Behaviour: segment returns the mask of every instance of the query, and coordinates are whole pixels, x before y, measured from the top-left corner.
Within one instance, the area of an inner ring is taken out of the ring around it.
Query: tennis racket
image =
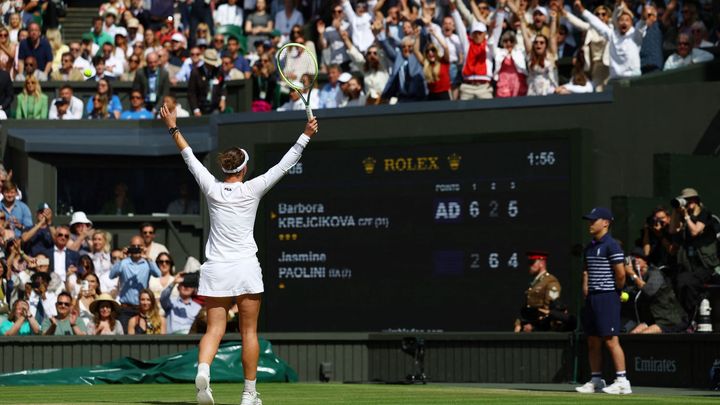
[[[280,75],[290,88],[294,89],[299,95],[305,106],[307,117],[309,121],[314,117],[310,105],[310,94],[318,77],[318,64],[316,58],[308,48],[301,44],[297,43],[288,43],[283,46],[277,51],[276,58],[277,67]]]

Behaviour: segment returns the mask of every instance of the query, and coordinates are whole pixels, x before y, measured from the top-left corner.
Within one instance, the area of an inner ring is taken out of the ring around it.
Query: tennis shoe
[[[611,385],[607,387],[602,389],[602,391],[608,394],[621,395],[632,394],[631,386],[627,379],[623,382],[616,380]]]
[[[214,405],[214,401],[210,387],[210,380],[208,375],[202,374],[198,374],[195,380],[195,384],[197,391],[196,400],[197,398],[198,405]]]
[[[576,391],[580,393],[587,393],[585,394],[600,392],[605,389],[606,385],[606,381],[601,379],[597,385],[591,381],[589,381],[583,385],[575,388]]]
[[[243,392],[242,397],[241,404],[239,405],[262,405],[262,402],[257,392]]]

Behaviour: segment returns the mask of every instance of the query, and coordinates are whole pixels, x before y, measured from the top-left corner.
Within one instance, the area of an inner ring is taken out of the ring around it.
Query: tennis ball
[[[620,296],[621,302],[627,302],[629,299],[629,295],[628,293],[623,291]]]
[[[83,75],[87,78],[89,78],[93,76],[93,72],[92,69],[88,68],[86,68],[85,70],[84,68]]]

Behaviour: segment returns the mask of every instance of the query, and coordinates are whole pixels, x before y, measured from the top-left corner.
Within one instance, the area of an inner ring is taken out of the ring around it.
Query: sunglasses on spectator
[[[72,59],[63,59],[62,62],[65,63],[71,63],[72,61]]]
[[[8,34],[6,33],[0,33],[0,38],[4,37],[8,37]]]
[[[157,263],[160,264],[171,264],[171,261],[169,260],[157,260]]]
[[[5,215],[1,215],[3,216],[0,216],[0,220],[5,220],[6,219]]]
[[[678,44],[676,45],[681,46],[688,46],[691,44],[688,42],[678,42]]]
[[[70,51],[80,51],[80,48],[78,47],[74,47],[70,48]]]
[[[598,12],[596,12],[595,15],[600,17],[604,17],[608,14],[606,12],[602,11]]]
[[[71,303],[69,302],[61,302],[59,301],[55,303],[57,304],[55,305],[59,306],[70,307],[71,305]]]
[[[155,233],[154,231],[144,231],[141,233],[151,235]]]
[[[56,233],[56,236],[59,238],[68,238],[70,235],[67,233]]]
[[[368,50],[367,55],[376,55],[378,54],[377,51],[369,51]]]
[[[197,52],[198,53],[191,53],[191,56],[201,56],[201,53]]]
[[[134,95],[129,98],[134,99],[140,99],[144,98],[142,96]]]

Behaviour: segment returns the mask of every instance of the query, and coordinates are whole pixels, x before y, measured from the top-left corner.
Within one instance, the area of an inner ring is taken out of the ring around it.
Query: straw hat
[[[119,305],[112,297],[112,296],[106,293],[102,293],[90,305],[90,311],[95,314],[99,311],[98,307],[101,302],[107,302],[111,303],[113,312],[119,312]]]

